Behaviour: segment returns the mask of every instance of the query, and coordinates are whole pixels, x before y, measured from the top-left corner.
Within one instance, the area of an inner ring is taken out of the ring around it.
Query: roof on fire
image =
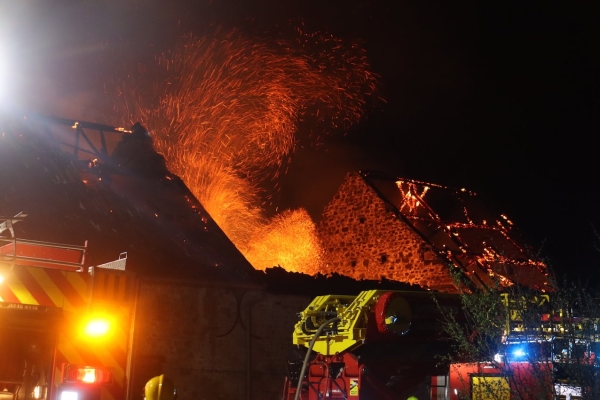
[[[490,275],[494,275],[506,284],[517,283],[538,290],[551,290],[548,278],[546,264],[532,256],[532,252],[521,241],[515,231],[511,220],[505,215],[492,213],[490,205],[485,203],[476,193],[463,189],[456,189],[445,186],[390,176],[379,172],[361,171],[360,175],[376,192],[380,197],[392,206],[397,216],[409,225],[425,240],[433,246],[440,256],[462,269],[478,285],[493,285]]]

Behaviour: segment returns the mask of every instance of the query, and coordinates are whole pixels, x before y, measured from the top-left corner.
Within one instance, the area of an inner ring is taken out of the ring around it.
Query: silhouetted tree
[[[461,296],[462,312],[460,316],[443,309],[444,331],[452,343],[453,352],[442,357],[442,361],[449,364],[451,369],[459,363],[483,364],[500,371],[499,376],[506,380],[491,379],[478,382],[478,389],[486,392],[472,398],[499,399],[509,399],[506,382],[510,383],[511,399],[560,399],[569,398],[600,399],[599,366],[596,356],[600,346],[600,303],[592,291],[581,285],[573,284],[554,285],[555,291],[547,293],[532,290],[497,279],[494,287],[473,288],[471,283],[462,273],[456,272],[453,277]],[[463,398],[471,399],[471,376],[461,376]],[[519,373],[518,368],[528,367],[529,374]]]

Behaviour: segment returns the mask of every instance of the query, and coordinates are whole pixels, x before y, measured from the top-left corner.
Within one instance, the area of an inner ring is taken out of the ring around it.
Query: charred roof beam
[[[79,141],[81,136],[92,150],[92,153],[101,159],[105,162],[110,162],[106,142],[105,133],[129,133],[131,131],[122,127],[118,127],[97,123],[64,118],[52,116],[48,116],[37,114],[34,114],[27,117],[29,118],[38,120],[41,122],[49,123],[71,127],[76,130],[75,144],[73,147],[75,157],[77,157],[79,151],[85,151],[79,147]],[[100,135],[101,148],[99,151],[89,138],[83,129],[98,131]],[[66,142],[65,145],[70,146]]]

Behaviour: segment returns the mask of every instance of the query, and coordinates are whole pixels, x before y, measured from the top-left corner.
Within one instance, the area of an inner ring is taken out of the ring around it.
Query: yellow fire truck
[[[80,246],[34,241],[15,238],[12,226],[24,218],[23,213],[13,217],[0,217],[0,400],[50,399],[55,400],[121,400],[126,398],[131,361],[131,352],[134,280],[125,270],[126,254],[121,254],[117,260],[93,267],[86,265],[87,242]]]

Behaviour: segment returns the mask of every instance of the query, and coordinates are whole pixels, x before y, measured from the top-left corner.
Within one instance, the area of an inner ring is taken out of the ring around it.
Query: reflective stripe
[[[27,270],[37,282],[40,282],[50,301],[55,307],[62,308],[64,305],[64,296],[60,289],[54,283],[50,278],[44,269],[36,268],[28,268]]]
[[[10,289],[18,301],[18,303],[24,304],[39,305],[35,298],[30,292],[26,286],[13,274],[11,277],[16,279],[11,279],[6,282],[7,287]]]
[[[97,274],[95,283],[94,303],[102,304],[105,300],[110,307],[110,312],[119,323],[113,323],[111,336],[105,344],[86,342],[80,336],[81,318],[87,311],[91,293],[91,276],[84,273],[26,266],[17,266],[4,275],[4,280],[0,286],[0,302],[16,303],[57,308],[62,309],[65,323],[59,330],[57,345],[54,386],[59,386],[63,364],[79,364],[113,368],[113,384],[102,389],[102,400],[120,400],[124,398],[125,378],[130,318],[130,309],[128,300],[130,282],[124,274]]]

